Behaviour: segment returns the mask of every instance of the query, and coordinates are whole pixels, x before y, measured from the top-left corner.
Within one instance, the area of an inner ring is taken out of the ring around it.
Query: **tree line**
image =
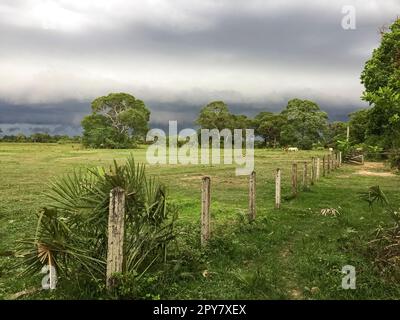
[[[22,133],[18,133],[14,135],[7,134],[0,136],[0,141],[4,142],[15,143],[72,143],[81,143],[81,136],[55,135],[51,135],[48,133],[34,133],[30,135],[26,135]],[[0,128],[0,134],[3,132]]]

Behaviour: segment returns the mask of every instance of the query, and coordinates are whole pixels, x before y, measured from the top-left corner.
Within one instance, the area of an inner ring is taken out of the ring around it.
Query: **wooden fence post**
[[[316,159],[316,180],[318,181],[320,178],[320,159],[318,156]]]
[[[314,185],[315,181],[316,172],[315,163],[315,159],[316,158],[312,157],[311,162],[311,185]]]
[[[117,187],[112,189],[110,193],[108,224],[108,240],[107,255],[106,278],[106,286],[109,290],[113,288],[115,284],[115,280],[113,276],[114,273],[121,273],[123,270],[123,257],[124,235],[125,204],[125,191],[121,188]]]
[[[210,177],[206,176],[202,178],[202,190],[201,223],[201,246],[205,246],[210,238],[210,209],[211,191],[210,189],[211,181]]]
[[[332,156],[332,163],[331,168],[333,172],[336,168],[335,161],[335,157],[336,153],[333,153]]]
[[[293,163],[292,166],[292,193],[294,197],[297,196],[297,163]]]
[[[337,151],[335,154],[335,168],[338,169],[339,167],[339,154]]]
[[[255,171],[252,171],[249,178],[249,220],[252,221],[255,219],[256,215],[256,175]]]
[[[331,165],[331,156],[330,153],[327,157],[327,171],[328,175],[330,173]]]
[[[276,170],[275,183],[275,208],[279,209],[281,204],[281,171],[279,168]]]
[[[303,189],[307,189],[308,185],[307,178],[308,174],[307,169],[307,162],[304,162],[303,170],[303,174],[302,185]]]
[[[343,165],[342,164],[342,153],[340,150],[339,155],[339,166]]]
[[[326,158],[324,154],[323,159],[323,167],[322,165],[323,171],[323,177],[327,176],[326,175]]]

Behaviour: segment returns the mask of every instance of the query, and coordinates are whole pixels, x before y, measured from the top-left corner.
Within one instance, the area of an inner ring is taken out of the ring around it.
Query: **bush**
[[[367,155],[368,160],[377,161],[384,159],[383,150],[383,148],[377,145],[366,145]]]
[[[123,273],[128,277],[139,279],[153,266],[164,260],[166,247],[175,236],[174,225],[177,216],[176,211],[173,207],[167,205],[165,188],[153,178],[148,178],[145,174],[144,165],[135,164],[132,155],[124,165],[119,165],[115,162],[108,172],[105,168],[77,171],[70,175],[57,179],[51,186],[46,198],[52,201],[49,205],[41,210],[38,216],[37,231],[35,238],[20,241],[19,255],[23,255],[26,273],[36,273],[46,264],[55,266],[62,279],[68,282],[83,283],[88,286],[94,283],[105,283],[107,248],[109,200],[110,190],[116,187],[122,187],[126,192],[125,225],[125,239]]]
[[[394,149],[396,150],[392,150],[389,157],[390,164],[392,168],[400,171],[400,149]]]
[[[338,150],[342,152],[343,159],[344,158],[345,158],[352,154],[356,149],[356,147],[352,145],[349,141],[345,140],[338,140],[337,142],[337,146]]]
[[[392,278],[394,277],[398,280],[400,280],[400,269],[399,265],[400,257],[400,208],[394,208],[379,186],[373,186],[369,188],[368,192],[361,193],[361,198],[369,203],[370,208],[372,208],[374,204],[379,204],[383,206],[386,212],[392,220],[392,224],[388,225],[380,226],[376,229],[376,238],[369,242],[369,248],[374,256],[374,264],[377,265],[382,272],[388,271]]]

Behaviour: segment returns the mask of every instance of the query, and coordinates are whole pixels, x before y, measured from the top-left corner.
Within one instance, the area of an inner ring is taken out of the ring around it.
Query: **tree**
[[[94,100],[91,105],[92,110],[92,114],[83,119],[82,124],[84,130],[83,135],[83,143],[87,146],[99,148],[124,148],[132,146],[134,142],[143,137],[146,133],[148,129],[148,124],[150,116],[150,112],[142,101],[129,94],[123,93],[112,93],[108,95],[100,97]]]
[[[293,99],[288,102],[286,109],[280,114],[286,118],[286,124],[283,126],[281,135],[283,143],[295,145],[303,149],[311,149],[314,142],[315,143],[322,142],[327,128],[327,114],[321,110],[317,104],[308,100]]]
[[[119,133],[112,126],[110,120],[103,116],[98,114],[94,114],[87,116],[82,120],[81,124],[83,128],[83,136],[82,141],[85,146],[93,148],[118,148],[120,145],[122,149],[129,142],[126,135],[117,134]]]
[[[349,123],[350,129],[350,139],[349,139],[352,144],[357,144],[364,143],[366,139],[366,135],[368,127],[369,109],[361,109],[359,110],[354,112],[349,115],[350,119]]]
[[[366,62],[365,67],[361,75],[361,81],[365,88],[362,98],[369,103],[372,107],[368,113],[368,128],[366,134],[367,138],[377,141],[386,149],[400,147],[400,49],[400,19],[397,19],[390,27],[387,32],[382,33],[382,39],[379,47],[373,51],[371,59]]]
[[[347,130],[347,123],[339,121],[335,121],[333,122],[328,124],[328,126],[326,134],[326,142],[328,146],[332,146],[332,147],[336,145],[338,140],[346,140]]]
[[[270,112],[261,112],[254,118],[255,128],[256,134],[260,136],[264,139],[265,146],[271,145],[271,146],[275,147],[279,144],[282,128],[286,121],[285,117],[283,115]]]
[[[51,142],[51,136],[47,133],[35,133],[31,135],[30,138],[32,142],[44,143]],[[19,139],[17,140],[24,140],[25,138],[26,137],[19,136]]]
[[[233,113],[232,117],[232,121],[233,125],[232,124],[232,129],[245,129],[252,128],[252,123],[254,122],[245,115],[234,115]]]
[[[216,129],[221,130],[226,128],[230,129],[234,128],[235,118],[230,112],[226,104],[222,101],[215,101],[210,103],[203,107],[196,122],[196,123],[200,125],[202,129]]]

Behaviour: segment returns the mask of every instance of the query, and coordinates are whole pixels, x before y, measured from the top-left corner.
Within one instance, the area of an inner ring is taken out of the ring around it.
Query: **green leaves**
[[[83,137],[83,142],[85,146],[100,148],[126,148],[132,146],[134,141],[144,136],[148,129],[148,124],[150,116],[150,112],[142,101],[129,94],[123,93],[113,93],[97,98],[92,103],[92,115],[85,117],[82,121],[82,126],[84,130]]]
[[[313,143],[323,140],[327,127],[327,114],[321,110],[317,104],[308,100],[293,99],[288,102],[287,108],[281,112],[286,117],[287,121],[285,125],[283,126],[281,136],[283,143],[297,146],[303,149],[311,149]]]
[[[361,81],[365,88],[362,99],[368,101],[372,107],[368,113],[368,121],[365,130],[366,137],[378,137],[385,149],[400,147],[400,123],[398,120],[400,113],[400,18],[393,23],[388,32],[383,33],[380,46],[374,50],[371,59],[366,62],[365,67],[361,75]]]
[[[195,123],[199,124],[203,129],[216,129],[221,130],[227,128],[232,129],[234,125],[234,117],[230,112],[226,104],[222,101],[215,101],[208,104],[201,110],[198,118]]]
[[[167,205],[165,187],[155,179],[146,177],[144,165],[135,163],[134,159],[131,155],[124,164],[120,165],[115,161],[109,169],[99,168],[76,171],[69,175],[56,179],[49,187],[47,194],[49,205],[41,210],[38,216],[37,230],[35,238],[20,240],[19,255],[24,256],[25,272],[32,273],[39,272],[43,264],[53,264],[59,272],[69,279],[92,279],[97,281],[105,279],[105,272],[107,249],[107,235],[109,196],[111,190],[116,187],[122,187],[126,192],[124,267],[125,272],[141,275],[145,272],[164,255],[167,245],[174,237],[174,222],[177,217],[175,209]]]
[[[367,190],[369,191],[360,193],[360,198],[365,201],[368,202],[369,206],[372,207],[374,203],[378,203],[387,205],[389,203],[387,198],[383,191],[381,190],[379,186],[372,186]]]

